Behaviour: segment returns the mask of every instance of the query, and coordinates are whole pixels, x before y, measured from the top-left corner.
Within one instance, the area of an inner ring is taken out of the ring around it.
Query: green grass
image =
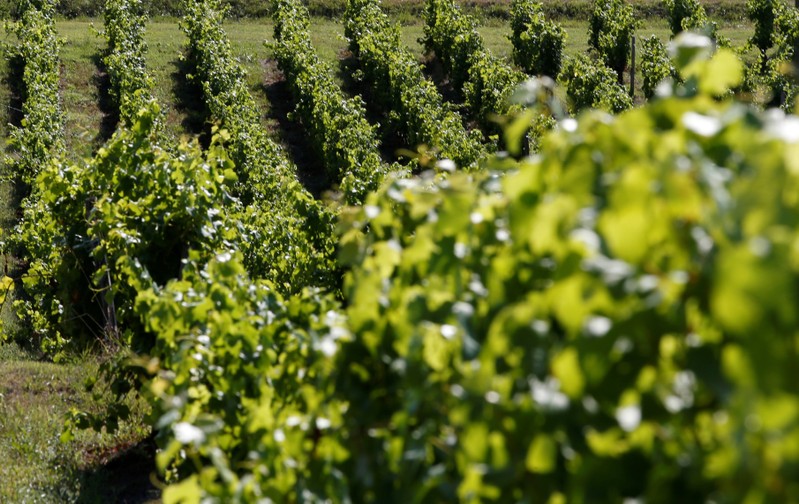
[[[50,503],[57,502],[112,502],[129,490],[122,485],[108,485],[115,477],[113,473],[103,469],[104,464],[135,446],[149,434],[141,419],[145,408],[141,404],[136,407],[133,421],[123,423],[119,432],[114,435],[81,430],[74,441],[63,443],[59,439],[67,412],[72,408],[96,411],[104,404],[84,390],[83,381],[97,373],[98,366],[93,357],[84,356],[69,364],[56,364],[31,360],[31,356],[14,344],[0,344],[0,460],[14,462],[0,464],[0,502]]]
[[[98,104],[100,92],[97,61],[105,46],[104,39],[97,33],[102,27],[102,20],[63,20],[58,22],[59,35],[66,41],[62,51],[63,69],[63,103],[66,115],[67,158],[74,160],[89,155],[98,147],[101,140],[98,133],[102,119],[102,112]],[[176,19],[160,18],[150,22],[147,28],[148,56],[147,65],[155,83],[155,95],[166,111],[167,135],[176,138],[195,132],[185,122],[189,112],[181,108],[176,98],[179,92],[180,57],[186,40]],[[233,50],[247,72],[250,90],[262,111],[262,123],[279,142],[281,138],[280,127],[269,99],[268,86],[280,78],[265,41],[272,39],[272,23],[268,20],[229,21],[226,26]],[[338,20],[326,18],[314,18],[312,22],[312,40],[322,58],[330,62],[338,69],[338,60],[346,51],[343,24]],[[511,48],[508,22],[491,18],[479,28],[489,50],[499,57],[509,58]],[[568,32],[566,51],[567,55],[587,52],[587,22],[578,20],[567,20],[562,23]],[[403,43],[422,59],[422,48],[418,40],[423,36],[423,24],[418,18],[415,22],[403,23],[401,34]],[[720,32],[731,40],[734,46],[741,46],[752,31],[747,23],[721,23]],[[638,31],[639,39],[654,33],[665,41],[669,35],[665,20],[649,19]]]
[[[593,0],[541,0],[547,15],[563,19],[587,19],[593,7]],[[504,19],[508,18],[510,0],[465,0],[460,3],[466,12],[485,19]],[[745,18],[745,2],[741,0],[703,0],[702,4],[712,17],[726,21],[737,21]],[[405,20],[418,18],[424,7],[424,0],[383,0],[382,7],[394,16]],[[665,18],[666,11],[662,0],[627,0],[633,5],[637,17],[656,20]],[[329,17],[342,15],[346,7],[346,0],[307,0],[312,14]]]
[[[69,158],[90,156],[101,140],[98,137],[102,116],[99,106],[98,88],[96,84],[97,70],[95,59],[97,57],[100,37],[89,26],[81,27],[66,24],[63,28],[59,25],[59,36],[63,38],[64,44],[61,50],[62,58],[62,101],[69,105],[65,110],[66,119],[65,130]]]

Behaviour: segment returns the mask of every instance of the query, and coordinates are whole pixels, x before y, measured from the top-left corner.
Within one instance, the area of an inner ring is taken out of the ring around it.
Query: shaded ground
[[[122,423],[119,432],[114,435],[79,430],[74,441],[65,443],[60,440],[66,414],[73,408],[95,410],[103,406],[104,397],[93,397],[84,387],[85,378],[97,373],[97,365],[91,357],[68,364],[55,364],[31,360],[31,355],[12,344],[1,344],[0,349],[0,460],[15,462],[0,464],[0,502],[50,503],[56,502],[109,503],[137,503],[158,502],[160,493],[152,481],[155,470],[154,458],[155,448],[142,421],[143,405],[134,405],[133,421]]]
[[[95,454],[98,458],[92,469],[83,470],[81,477],[85,483],[85,491],[80,494],[77,502],[84,503],[102,503],[113,502],[121,504],[151,504],[160,502],[160,494],[159,483],[155,475],[155,445],[149,438],[136,444],[122,447],[117,451],[102,452]]]
[[[303,125],[289,117],[295,106],[295,102],[284,76],[274,59],[266,59],[261,61],[263,72],[263,83],[260,89],[271,105],[267,113],[267,121],[276,122],[278,127],[271,133],[273,137],[277,136],[281,143],[287,148],[289,156],[297,167],[298,178],[305,188],[316,197],[320,197],[322,193],[330,188],[330,181],[324,168],[315,150],[311,147],[309,138]]]
[[[390,162],[397,161],[408,161],[397,154],[403,149],[407,149],[408,143],[404,138],[397,124],[390,120],[387,114],[387,110],[383,108],[378,99],[374,95],[370,86],[367,82],[357,80],[352,76],[357,74],[359,66],[358,61],[349,50],[342,50],[338,67],[338,76],[342,79],[342,90],[350,96],[360,95],[365,103],[367,119],[370,123],[379,125],[378,131],[380,144],[380,152],[383,159]]]
[[[111,94],[111,82],[103,58],[103,53],[99,51],[90,57],[96,68],[95,74],[92,77],[92,83],[96,88],[98,99],[98,106],[102,116],[99,129],[93,141],[95,145],[101,145],[113,135],[119,121],[119,111]]]

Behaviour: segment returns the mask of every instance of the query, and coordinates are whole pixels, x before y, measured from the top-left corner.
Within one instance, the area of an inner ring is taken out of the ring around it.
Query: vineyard
[[[454,0],[423,0],[415,45],[408,44],[409,32],[378,0],[348,0],[340,13],[340,48],[318,43],[320,22],[301,0],[271,0],[257,43],[268,56],[256,62],[237,53],[228,5],[218,0],[180,0],[180,46],[171,94],[160,81],[168,70],[153,64],[153,9],[139,0],[106,0],[93,31],[104,46],[94,57],[102,100],[89,134],[76,134],[71,78],[55,0],[20,0],[5,28],[8,125],[3,171],[12,216],[0,235],[5,260],[0,292],[6,316],[1,339],[57,364],[85,354],[101,364],[84,385],[102,407],[69,407],[59,439],[68,446],[90,429],[110,435],[139,426],[156,447],[154,475],[164,503],[251,502],[799,502],[799,126],[795,61],[799,60],[799,10],[778,0],[747,0],[745,32],[732,34],[696,0],[664,0],[657,34],[638,14],[642,6],[619,0],[592,0],[580,35],[537,0],[511,0],[497,23],[503,43],[487,37],[483,20]],[[53,498],[3,494],[22,503]],[[271,88],[252,68],[280,81]],[[570,37],[586,37],[578,51]]]

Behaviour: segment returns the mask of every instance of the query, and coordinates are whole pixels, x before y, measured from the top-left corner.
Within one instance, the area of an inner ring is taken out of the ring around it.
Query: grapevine
[[[380,158],[375,128],[368,123],[364,104],[358,98],[346,99],[331,77],[332,70],[320,61],[310,43],[308,28],[309,22],[306,8],[294,0],[276,0],[275,5],[275,53],[281,69],[285,74],[297,102],[296,113],[309,130],[309,138],[319,153],[327,170],[335,180],[341,180],[346,202],[352,204],[361,203],[367,193],[376,189],[389,170]]]
[[[496,124],[492,122],[494,114],[507,114],[510,109],[509,97],[514,88],[523,80],[523,74],[514,70],[490,53],[476,29],[475,23],[469,16],[464,15],[453,0],[426,0],[425,9],[425,33],[424,44],[427,50],[434,52],[450,75],[455,89],[463,95],[466,104],[484,128],[490,131],[496,129]]]
[[[383,106],[392,111],[391,117],[401,126],[408,145],[413,146],[425,145],[439,157],[452,159],[457,165],[465,168],[476,166],[478,161],[485,153],[480,143],[479,132],[465,132],[460,116],[446,107],[434,84],[425,77],[419,63],[409,51],[401,47],[397,27],[392,25],[376,0],[349,0],[345,29],[352,53],[358,57],[364,78],[371,86],[377,99]]]

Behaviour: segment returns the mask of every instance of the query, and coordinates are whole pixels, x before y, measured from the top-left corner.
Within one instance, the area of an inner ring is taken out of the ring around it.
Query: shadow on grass
[[[135,445],[127,447],[114,454],[94,454],[103,459],[100,465],[93,469],[84,471],[78,475],[81,482],[81,489],[76,502],[86,504],[118,503],[123,504],[139,504],[160,502],[160,491],[154,483],[156,471],[155,460],[155,444],[151,439],[147,439]]]
[[[338,76],[342,81],[342,90],[346,95],[353,96],[360,95],[365,102],[367,118],[370,124],[379,124],[378,132],[380,144],[380,152],[383,159],[390,162],[397,161],[404,162],[408,160],[399,156],[398,151],[407,150],[409,144],[403,134],[399,125],[389,119],[386,108],[381,97],[374,93],[367,82],[356,80],[353,76],[357,74],[359,67],[358,59],[348,51],[343,51],[339,60]]]
[[[155,470],[155,446],[143,419],[147,408],[143,401],[125,401],[131,409],[131,418],[113,436],[89,430],[78,433],[76,439],[68,443],[61,442],[59,438],[64,426],[65,415],[72,410],[101,412],[111,398],[105,394],[96,395],[86,389],[85,381],[98,375],[100,363],[91,352],[72,356],[73,362],[57,364],[39,360],[20,346],[12,343],[0,343],[0,424],[0,460],[13,462],[0,465],[0,502],[37,502],[134,503],[156,502],[159,497],[158,483],[153,483]]]
[[[103,115],[101,120],[100,127],[94,141],[95,146],[99,146],[110,139],[118,125],[120,116],[118,106],[112,95],[111,88],[111,82],[103,59],[104,54],[97,52],[90,57],[95,66],[96,71],[92,78],[92,83],[97,89],[99,98],[98,103],[99,108]]]
[[[305,133],[303,125],[297,121],[290,119],[290,114],[294,109],[295,102],[286,81],[276,62],[271,59],[262,61],[265,77],[260,86],[260,90],[269,101],[270,107],[267,117],[277,122],[279,127],[278,134],[282,143],[287,147],[288,152],[298,171],[298,178],[305,188],[317,198],[331,188],[332,181],[328,177],[318,153],[310,144],[311,140]]]
[[[188,76],[196,72],[196,65],[191,53],[187,53],[184,58],[179,58],[173,62],[175,69],[172,75],[172,93],[175,100],[175,109],[184,116],[181,122],[182,129],[192,135],[197,135],[203,148],[207,148],[210,144],[211,136],[210,112],[205,102],[201,84]]]
[[[24,69],[24,60],[20,54],[13,54],[8,61],[8,72],[6,80],[10,93],[9,106],[9,123],[13,126],[19,127],[24,116],[22,108],[27,96],[27,91],[24,85],[23,77]]]

